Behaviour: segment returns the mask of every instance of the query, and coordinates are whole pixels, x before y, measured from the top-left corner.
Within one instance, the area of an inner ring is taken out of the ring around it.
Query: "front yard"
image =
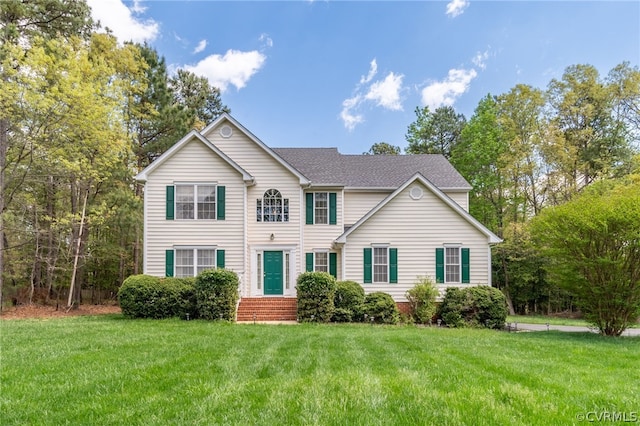
[[[577,423],[589,413],[624,413],[628,418],[640,412],[640,338],[606,338],[590,333],[507,333],[485,330],[467,330],[405,326],[389,327],[362,325],[244,325],[198,321],[160,320],[129,320],[120,315],[37,320],[1,320],[0,417],[4,425],[48,424],[137,425],[253,424],[268,425],[401,425],[505,425],[552,425]]]

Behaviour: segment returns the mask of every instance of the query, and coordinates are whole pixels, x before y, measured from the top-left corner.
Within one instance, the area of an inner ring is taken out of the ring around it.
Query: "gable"
[[[419,238],[419,232],[425,232],[434,237],[438,233],[446,233],[449,239],[453,233],[462,237],[471,234],[480,236],[489,243],[498,243],[502,240],[485,227],[454,201],[446,195],[420,174],[416,174],[376,206],[337,239],[335,243],[345,243],[350,236],[356,233],[374,232],[380,239],[397,237],[401,229],[405,231],[407,238]]]
[[[302,186],[310,182],[302,173],[290,164],[249,131],[230,115],[225,113],[220,116],[200,132],[205,137],[218,147],[242,167],[254,176],[265,173],[261,172],[266,168],[266,174],[283,173],[295,177]]]

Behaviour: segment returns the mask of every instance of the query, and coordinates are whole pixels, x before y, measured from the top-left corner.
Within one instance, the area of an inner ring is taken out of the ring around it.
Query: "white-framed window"
[[[262,288],[263,274],[262,253],[258,252],[257,255],[257,265],[256,263],[257,269],[257,289],[259,290]]]
[[[457,283],[461,282],[461,262],[460,247],[445,247],[445,283]]]
[[[314,195],[314,224],[327,224],[329,215],[329,207],[328,192],[315,192]]]
[[[314,252],[314,271],[319,272],[329,272],[329,258],[328,260],[329,252]]]
[[[176,220],[202,219],[216,219],[216,184],[175,184],[175,192]]]
[[[175,276],[179,278],[190,277],[196,276],[204,270],[214,268],[216,267],[216,248],[205,247],[203,248],[175,248]]]
[[[289,222],[289,199],[285,199],[277,189],[270,189],[266,191],[261,199],[257,199],[257,222]]]
[[[389,264],[388,259],[388,247],[373,247],[373,283],[384,283],[388,282],[388,268]]]
[[[288,290],[290,289],[290,253],[285,251],[284,256],[284,277],[285,289]]]

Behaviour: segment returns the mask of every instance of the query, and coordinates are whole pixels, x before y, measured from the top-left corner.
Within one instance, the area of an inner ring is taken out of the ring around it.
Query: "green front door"
[[[264,251],[264,295],[283,295],[283,255],[282,251]]]

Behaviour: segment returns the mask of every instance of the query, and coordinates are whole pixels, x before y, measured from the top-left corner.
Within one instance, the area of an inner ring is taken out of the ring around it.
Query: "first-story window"
[[[326,252],[315,252],[314,255],[314,270],[317,272],[329,272],[328,257],[328,253]]]
[[[388,249],[385,247],[373,247],[373,283],[384,283],[388,282]]]
[[[205,270],[215,268],[216,266],[216,249],[212,248],[186,248],[184,249],[175,249],[175,276],[179,278],[192,277],[196,276]]]
[[[460,282],[461,265],[460,256],[460,247],[446,247],[445,254],[445,282],[449,282],[454,283]]]

